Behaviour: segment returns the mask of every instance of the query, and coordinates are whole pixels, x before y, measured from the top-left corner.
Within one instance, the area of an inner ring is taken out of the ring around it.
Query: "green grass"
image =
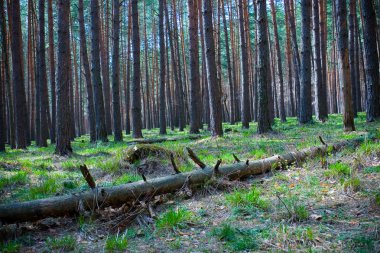
[[[246,209],[257,208],[263,210],[265,210],[269,208],[269,201],[263,197],[260,189],[254,186],[249,190],[236,190],[233,192],[226,195],[225,198],[227,204],[233,207],[241,208]]]
[[[128,247],[128,241],[125,235],[121,235],[117,234],[118,235],[112,235],[107,238],[106,242],[104,247],[106,252],[124,252]]]
[[[365,174],[376,173],[380,173],[380,165],[378,166],[374,166],[365,168],[364,171]]]
[[[0,189],[2,189],[2,188],[14,185],[22,185],[27,183],[28,179],[28,174],[24,171],[20,171],[10,174],[12,175],[6,175],[4,172],[3,174],[0,170]]]
[[[20,252],[21,246],[21,244],[19,242],[15,241],[10,241],[6,242],[0,242],[0,252],[5,253],[16,253]]]
[[[324,173],[325,176],[331,178],[338,178],[348,176],[352,175],[351,174],[351,170],[350,165],[344,163],[338,162],[329,165],[329,169]]]
[[[216,227],[211,230],[211,235],[217,237],[221,241],[225,242],[227,247],[234,252],[239,251],[243,251],[257,249],[258,245],[255,235],[250,231],[245,230],[241,229],[238,229],[227,223],[220,225],[220,227]]]
[[[188,210],[184,208],[178,208],[176,209],[170,209],[160,215],[156,221],[156,226],[159,230],[163,230],[167,229],[174,230],[178,228],[186,228],[188,223],[194,220],[194,214]]]
[[[65,235],[67,236],[59,237],[51,237],[47,238],[46,243],[46,245],[51,251],[56,252],[66,252],[75,250],[75,249],[77,245],[76,239],[72,236],[70,235]]]

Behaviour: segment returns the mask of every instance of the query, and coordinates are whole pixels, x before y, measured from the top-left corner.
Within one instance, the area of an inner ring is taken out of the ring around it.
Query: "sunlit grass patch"
[[[329,169],[323,173],[327,177],[334,178],[338,178],[351,175],[351,169],[350,165],[344,163],[338,162],[337,163],[333,163],[329,165]]]
[[[2,188],[14,185],[19,185],[26,184],[28,181],[28,173],[24,171],[19,171],[17,172],[6,173],[4,172],[0,172],[0,189],[2,189]]]
[[[139,181],[141,180],[141,176],[140,176],[136,174],[123,174],[123,175],[119,177],[114,180],[114,185],[120,185],[129,183]]]
[[[270,204],[269,200],[268,200],[262,196],[262,193],[260,189],[254,186],[249,190],[236,190],[231,193],[227,194],[225,197],[226,202],[231,206],[235,208],[241,209],[247,211],[251,210],[256,208],[262,210],[266,210],[268,209]]]
[[[156,227],[160,230],[170,229],[173,230],[177,228],[183,228],[187,227],[188,223],[192,221],[194,221],[195,218],[193,213],[185,208],[179,208],[175,209],[170,209],[163,213],[157,218],[156,223]]]
[[[52,251],[66,252],[75,250],[75,249],[77,245],[76,239],[71,235],[65,235],[67,236],[59,237],[48,237],[46,241],[46,246]]]
[[[106,252],[120,252],[125,251],[128,247],[128,241],[125,235],[121,235],[117,234],[118,235],[112,235],[107,238],[104,248]]]
[[[256,249],[258,246],[257,238],[257,234],[253,230],[239,229],[227,223],[225,223],[218,227],[212,228],[211,235],[217,237],[219,241],[223,241],[226,244],[228,248],[235,252],[238,251],[243,251]]]

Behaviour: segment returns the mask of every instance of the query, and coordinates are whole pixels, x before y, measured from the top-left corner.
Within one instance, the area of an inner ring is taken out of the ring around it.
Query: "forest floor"
[[[54,156],[54,146],[43,148],[31,147],[26,150],[9,150],[0,156],[0,204],[11,203],[85,191],[88,187],[78,168],[82,163],[87,165],[98,186],[111,186],[141,180],[137,172],[137,167],[144,167],[146,178],[150,178],[173,174],[167,150],[174,153],[180,171],[191,171],[197,167],[187,158],[185,148],[190,147],[205,164],[214,165],[219,158],[224,164],[233,163],[233,153],[241,159],[259,159],[320,144],[319,135],[329,144],[345,139],[353,139],[359,136],[368,136],[367,140],[358,147],[349,147],[327,157],[327,165],[321,162],[321,158],[308,160],[304,163],[291,166],[284,170],[271,172],[259,177],[250,177],[241,181],[233,182],[223,189],[214,184],[207,185],[194,191],[191,198],[178,194],[168,194],[160,200],[161,204],[155,207],[156,220],[151,219],[148,213],[141,213],[136,219],[126,226],[115,225],[115,217],[86,216],[57,218],[0,227],[0,238],[11,237],[6,241],[0,240],[0,252],[176,252],[295,251],[380,252],[380,141],[380,122],[367,124],[363,113],[355,120],[357,131],[352,133],[343,133],[341,116],[332,114],[326,123],[315,122],[307,125],[299,126],[295,118],[289,118],[286,123],[275,122],[272,134],[256,135],[256,124],[252,123],[250,129],[242,130],[240,125],[224,125],[226,132],[224,138],[210,139],[208,131],[202,131],[198,140],[191,140],[185,132],[170,131],[168,136],[183,138],[177,141],[169,141],[147,146],[154,152],[144,152],[132,162],[127,160],[137,145],[126,143],[134,140],[126,136],[124,142],[90,144],[87,135],[73,140],[74,155],[68,158]],[[159,138],[158,129],[144,131],[144,138]],[[378,139],[373,142],[369,137]],[[118,211],[111,208],[108,212]]]

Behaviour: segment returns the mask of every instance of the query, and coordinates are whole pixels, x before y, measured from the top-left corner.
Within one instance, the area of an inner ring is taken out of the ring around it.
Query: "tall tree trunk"
[[[145,63],[145,81],[146,99],[147,103],[146,104],[146,128],[151,130],[152,126],[151,106],[150,88],[149,71],[148,56],[148,49],[147,28],[147,22],[144,22],[144,49],[145,57],[144,55]],[[144,19],[147,20],[146,15],[146,1],[144,1]]]
[[[347,13],[346,0],[336,0],[336,23],[338,43],[339,59],[341,71],[340,72],[342,82],[341,83],[341,87],[343,95],[343,115],[344,131],[355,131],[353,105],[351,90],[350,68],[349,63],[348,40],[347,17]]]
[[[223,136],[221,104],[221,93],[219,83],[217,79],[217,72],[215,58],[215,47],[214,42],[213,27],[212,8],[211,1],[203,0],[203,26],[204,33],[205,47],[207,48],[206,53],[207,78],[208,82],[210,105],[210,125],[211,135],[215,137],[218,136]]]
[[[102,82],[100,74],[100,54],[99,56],[100,48],[100,35],[99,33],[100,29],[99,8],[99,4],[98,0],[91,0],[91,23],[92,45],[91,53],[92,57],[92,82],[94,89],[94,100],[95,112],[96,124],[97,140],[107,142],[107,134],[105,118],[105,112],[102,87]]]
[[[5,88],[4,84],[5,84],[3,76],[2,64],[0,64],[0,153],[5,151],[6,132],[7,132],[6,126],[5,115],[4,98],[5,98],[4,94]],[[0,54],[2,54],[6,53],[6,49],[5,51],[3,47],[2,49],[1,47]],[[0,8],[3,7],[3,3],[2,0],[0,0]],[[1,37],[2,35],[2,34],[0,35]]]
[[[316,98],[315,100],[316,104],[315,109],[317,118],[323,122],[328,118],[327,105],[327,94],[324,86],[323,85],[322,69],[321,56],[321,44],[320,23],[319,0],[313,0],[313,27],[314,35],[313,33],[314,43],[314,70],[315,86]]]
[[[8,51],[9,53],[8,46],[9,48],[7,37],[7,29],[6,24],[5,9],[4,0],[0,0],[0,19],[1,27],[0,25],[1,33],[1,43],[3,50],[2,59],[4,66],[4,73],[3,80],[5,81],[5,85],[4,89],[6,90],[5,95],[7,98],[6,104],[7,110],[7,124],[9,132],[8,142],[13,150],[16,146],[15,139],[15,132],[14,109],[14,102],[12,92],[11,78],[9,60]],[[8,4],[8,11],[10,6]]]
[[[282,63],[282,56],[280,48],[279,38],[277,24],[276,12],[276,8],[274,2],[274,0],[271,0],[270,3],[271,6],[272,18],[274,35],[277,60],[277,67],[279,79],[280,91],[279,107],[279,111],[281,122],[285,122],[286,120],[285,106],[284,97],[284,84],[283,80]]]
[[[240,38],[241,60],[241,68],[242,72],[241,79],[241,111],[242,127],[248,129],[249,127],[250,117],[249,84],[248,56],[247,47],[246,32],[244,24],[244,11],[243,13],[244,5],[244,0],[239,0],[238,4],[239,14],[239,20]]]
[[[128,19],[127,46],[127,62],[126,85],[125,103],[126,119],[126,134],[129,135],[131,130],[130,113],[130,102],[131,100],[130,95],[130,91],[131,83],[130,85],[131,76],[130,71],[131,73],[131,37],[132,25],[131,6],[131,2],[129,2],[128,7]]]
[[[300,83],[301,83],[300,92],[300,113],[299,122],[302,124],[307,123],[312,121],[311,81],[311,35],[310,31],[311,11],[311,4],[312,0],[301,0],[302,24],[302,51]]]
[[[296,110],[294,101],[293,84],[293,78],[292,74],[294,70],[293,66],[292,65],[292,59],[291,42],[290,27],[289,22],[285,22],[286,26],[286,48],[287,64],[288,76],[287,74],[288,81],[287,79],[289,90],[290,112],[290,114],[293,118],[295,116],[295,112]],[[289,20],[289,16],[288,18],[289,13],[285,11],[285,21]]]
[[[139,25],[138,2],[138,0],[132,0],[132,37],[133,59],[133,77],[131,90],[132,92],[132,123],[133,135],[132,133],[133,138],[143,138],[142,132],[141,103],[141,84],[140,61],[140,44]]]
[[[47,97],[44,96],[47,94],[47,83],[46,68],[45,45],[45,0],[39,0],[39,35],[37,55],[37,68],[38,73],[37,94],[36,98],[39,105],[37,109],[37,113],[40,120],[36,126],[38,129],[39,134],[37,142],[37,145],[41,147],[47,147],[47,135],[48,129],[47,127],[48,123],[46,114],[48,105]]]
[[[163,135],[167,134],[166,129],[166,98],[165,96],[166,92],[165,88],[166,76],[166,52],[164,29],[164,5],[167,1],[164,2],[163,0],[159,2],[159,36],[160,58],[160,84],[159,88],[160,92],[159,111],[160,134]]]
[[[320,0],[319,3],[319,18],[320,34],[321,68],[321,84],[320,91],[323,105],[320,109],[320,114],[324,114],[327,119],[328,115],[328,105],[327,84],[328,86],[327,77],[327,28],[326,5],[326,0]]]
[[[363,20],[363,30],[365,58],[365,67],[367,90],[367,121],[370,122],[374,121],[376,118],[380,117],[380,97],[379,76],[379,58],[377,49],[376,38],[376,26],[377,28],[376,16],[374,8],[372,1],[366,0],[361,0],[361,4]]]
[[[15,119],[16,137],[16,148],[21,149],[26,149],[27,144],[28,140],[28,119],[26,103],[26,97],[24,83],[23,58],[22,32],[21,28],[20,7],[20,0],[11,1],[11,19],[12,25],[11,34],[12,68],[13,72],[12,73],[14,108]]]
[[[71,136],[70,129],[69,107],[67,105],[67,99],[69,96],[70,76],[69,71],[70,45],[69,25],[70,5],[70,0],[58,0],[57,4],[58,10],[58,60],[57,83],[57,132],[56,153],[63,156],[66,155],[70,155],[72,151],[70,140]]]
[[[96,139],[95,113],[94,105],[93,90],[91,76],[90,67],[88,57],[87,48],[86,33],[84,23],[84,19],[83,0],[79,0],[78,5],[79,26],[80,34],[81,53],[83,65],[84,73],[86,81],[87,95],[87,106],[89,121],[88,119],[89,124],[90,134],[90,141],[95,143]]]
[[[356,60],[355,53],[355,31],[356,9],[356,0],[350,0],[349,9],[350,7],[349,18],[349,58],[350,72],[352,95],[354,116],[356,117],[357,115],[357,111],[356,86],[359,85],[357,81],[357,78],[355,68],[355,67],[359,64],[354,61]]]
[[[188,0],[189,18],[189,33],[190,47],[189,51],[190,55],[190,133],[194,134],[199,132],[200,127],[201,129],[201,117],[200,113],[201,99],[201,90],[199,72],[199,53],[198,46],[199,48],[198,39],[198,0]]]
[[[120,21],[120,0],[113,0],[113,44],[112,67],[112,83],[113,115],[114,137],[115,141],[122,141],[123,139],[121,123],[120,102],[120,75],[119,77],[120,69],[119,55]]]
[[[257,75],[258,81],[257,79],[258,91],[257,95],[258,105],[258,114],[257,118],[258,122],[258,127],[257,132],[260,134],[265,133],[271,130],[271,124],[269,116],[269,111],[268,100],[272,98],[268,96],[268,78],[268,68],[270,67],[269,56],[268,31],[268,25],[266,7],[266,0],[257,0],[257,9],[258,13],[257,17],[258,33],[258,50]]]
[[[55,64],[54,41],[54,34],[53,11],[52,0],[48,0],[48,20],[49,42],[49,51],[50,73],[50,79],[51,113],[51,124],[50,135],[51,143],[55,143],[56,135],[56,87]]]

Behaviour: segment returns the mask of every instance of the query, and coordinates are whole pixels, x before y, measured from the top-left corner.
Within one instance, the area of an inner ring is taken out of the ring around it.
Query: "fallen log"
[[[188,139],[193,140],[197,140],[201,138],[201,136],[199,135],[195,135],[193,136],[189,136],[172,138],[168,137],[157,138],[147,139],[136,139],[131,141],[125,142],[130,145],[135,144],[149,144],[160,143],[170,141],[178,141]]]
[[[215,176],[214,170],[214,166],[208,166],[201,170],[195,170],[191,172],[172,175],[153,179],[145,181],[141,181],[113,187],[106,187],[74,194],[24,202],[0,205],[0,221],[4,223],[10,223],[43,219],[47,217],[55,217],[78,214],[79,206],[92,211],[97,207],[115,206],[133,202],[144,197],[172,193],[180,189],[186,184],[189,186],[195,186],[203,184]],[[254,161],[237,163],[218,167],[217,172],[217,176],[232,179],[237,179],[245,176],[262,174],[274,169],[280,169],[285,165],[290,165],[302,161],[307,158],[311,158],[323,155],[332,150],[337,151],[348,145],[357,145],[365,139],[363,138],[348,141],[343,141],[331,146],[322,145],[324,146],[313,147],[281,155],[277,155],[264,159]]]

